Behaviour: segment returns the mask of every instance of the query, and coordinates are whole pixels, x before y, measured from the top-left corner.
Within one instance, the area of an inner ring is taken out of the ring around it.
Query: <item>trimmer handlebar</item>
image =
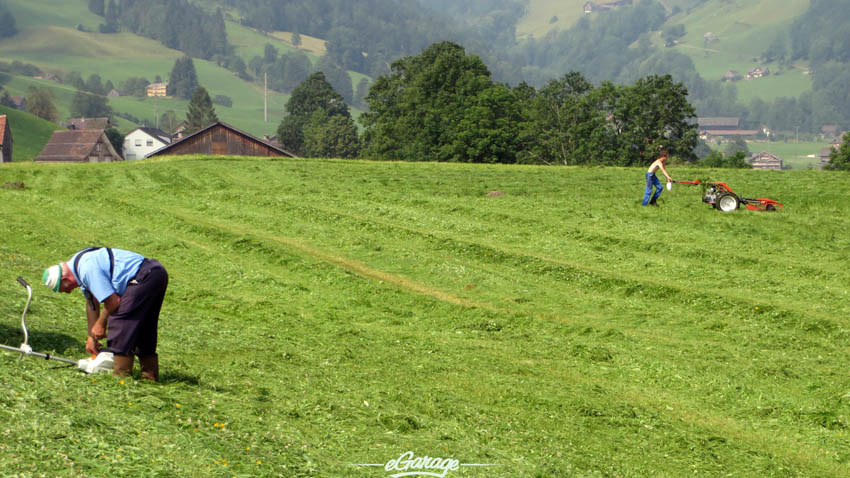
[[[25,287],[29,288],[31,286],[21,277],[17,277],[17,281],[22,285]]]

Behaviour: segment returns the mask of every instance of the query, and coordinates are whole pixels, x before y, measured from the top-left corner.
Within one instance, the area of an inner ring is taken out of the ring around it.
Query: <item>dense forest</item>
[[[104,17],[105,23],[100,26],[100,33],[112,33],[124,29],[139,35],[157,40],[167,47],[182,51],[190,56],[206,59],[210,59],[217,55],[222,56],[228,55],[232,49],[227,40],[224,18],[219,9],[213,15],[186,0],[122,0],[118,2],[111,0],[107,3],[103,0],[89,0],[88,7],[91,12]]]

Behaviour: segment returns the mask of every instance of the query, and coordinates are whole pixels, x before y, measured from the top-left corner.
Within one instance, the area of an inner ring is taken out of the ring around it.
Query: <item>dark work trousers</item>
[[[134,355],[143,356],[156,355],[158,319],[168,284],[168,274],[164,267],[154,259],[144,259],[134,279],[130,281],[125,292],[121,298],[119,308],[108,319],[107,350],[117,355]]]

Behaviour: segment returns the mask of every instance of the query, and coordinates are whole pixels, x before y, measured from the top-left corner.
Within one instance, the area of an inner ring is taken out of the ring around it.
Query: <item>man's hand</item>
[[[93,338],[94,337],[89,336],[87,340],[86,347],[86,351],[93,355],[97,355],[100,351],[102,345]]]
[[[91,336],[94,340],[98,340],[102,339],[106,337],[106,329],[99,319],[93,325],[91,329]]]

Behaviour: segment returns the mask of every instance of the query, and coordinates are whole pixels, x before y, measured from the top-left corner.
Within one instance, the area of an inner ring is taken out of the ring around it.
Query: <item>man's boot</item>
[[[158,355],[148,355],[146,356],[140,356],[139,359],[141,366],[141,378],[154,381],[159,381],[159,376]]]
[[[132,374],[134,363],[134,356],[130,355],[114,355],[113,360],[113,376],[129,376]]]

